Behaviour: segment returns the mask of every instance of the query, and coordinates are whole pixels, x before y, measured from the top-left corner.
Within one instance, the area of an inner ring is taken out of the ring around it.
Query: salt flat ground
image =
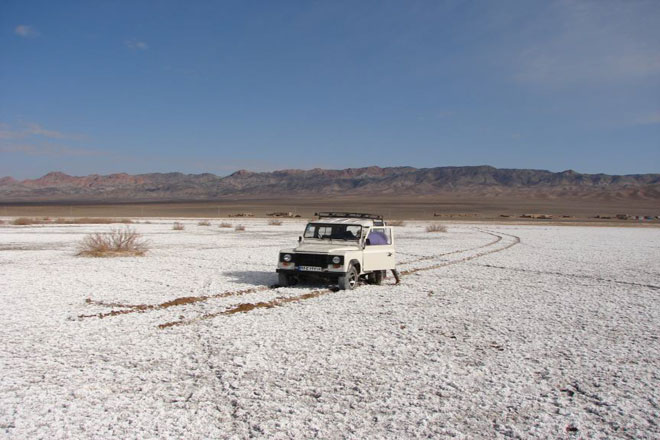
[[[274,268],[279,248],[294,244],[304,225],[299,221],[273,227],[257,219],[244,221],[247,231],[200,226],[193,220],[183,220],[185,231],[173,231],[171,219],[133,226],[152,242],[146,257],[100,259],[76,257],[76,245],[86,233],[110,230],[110,225],[0,226],[0,438],[406,438],[423,437],[494,438],[660,438],[660,229],[448,224],[448,233],[427,233],[422,222],[397,228],[398,263],[405,274],[400,285],[362,286],[354,291],[334,291],[311,285],[277,289]],[[275,307],[249,306],[274,300]],[[244,313],[226,313],[242,303]]]

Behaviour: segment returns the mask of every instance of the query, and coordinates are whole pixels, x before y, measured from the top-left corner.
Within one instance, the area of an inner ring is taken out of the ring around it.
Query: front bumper
[[[278,268],[275,272],[286,274],[290,276],[297,277],[313,278],[322,279],[337,280],[338,277],[344,275],[344,271],[333,271],[326,269],[319,271],[311,271],[299,270],[298,268],[292,269],[288,269]]]

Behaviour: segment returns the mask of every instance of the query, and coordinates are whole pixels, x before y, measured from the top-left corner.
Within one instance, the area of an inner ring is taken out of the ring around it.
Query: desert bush
[[[127,218],[120,219],[93,217],[64,218],[60,217],[50,223],[59,224],[109,224],[118,223],[127,224],[131,224],[134,222],[130,219],[125,219]]]
[[[175,230],[184,230],[185,228],[185,227],[182,223],[178,222],[174,222],[173,225],[172,229]]]
[[[389,220],[391,221],[387,221],[387,225],[390,226],[405,226],[405,222],[401,220]]]
[[[268,221],[268,225],[274,225],[278,226],[282,225],[282,221],[280,220],[272,219]]]
[[[122,229],[113,229],[107,233],[95,233],[85,236],[79,246],[79,251],[77,255],[89,257],[139,256],[143,256],[148,249],[148,242],[143,239],[141,235],[129,227]]]
[[[198,224],[200,226],[211,226],[211,222],[207,220],[201,220],[203,221],[199,221]]]
[[[219,227],[222,228],[231,228],[233,225],[231,223],[223,222],[221,223],[220,223]]]
[[[245,231],[245,229],[246,229],[244,225],[238,225],[234,228],[236,232],[237,231]]]
[[[427,225],[426,230],[428,232],[447,232],[447,230],[446,226],[438,224]]]
[[[31,218],[24,217],[20,217],[15,219],[14,219],[12,223],[14,225],[31,225],[39,222],[38,220]]]

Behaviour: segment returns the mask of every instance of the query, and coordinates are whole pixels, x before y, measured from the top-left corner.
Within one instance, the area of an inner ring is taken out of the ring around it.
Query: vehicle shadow
[[[278,283],[278,276],[276,272],[272,271],[229,271],[222,274],[230,278],[233,282],[252,285],[256,287],[265,285],[274,288],[280,287]],[[312,288],[327,287],[328,285],[321,282],[310,280],[302,280],[289,287]]]
[[[251,284],[255,286],[261,286],[266,285],[271,286],[276,285],[278,281],[278,277],[276,271],[231,271],[223,273],[226,276],[232,278],[232,281],[243,284]]]

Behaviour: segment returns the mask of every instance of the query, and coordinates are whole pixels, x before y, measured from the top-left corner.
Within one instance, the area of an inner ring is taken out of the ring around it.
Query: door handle
[[[388,257],[391,257],[393,255],[392,252],[389,252],[388,255]]]

